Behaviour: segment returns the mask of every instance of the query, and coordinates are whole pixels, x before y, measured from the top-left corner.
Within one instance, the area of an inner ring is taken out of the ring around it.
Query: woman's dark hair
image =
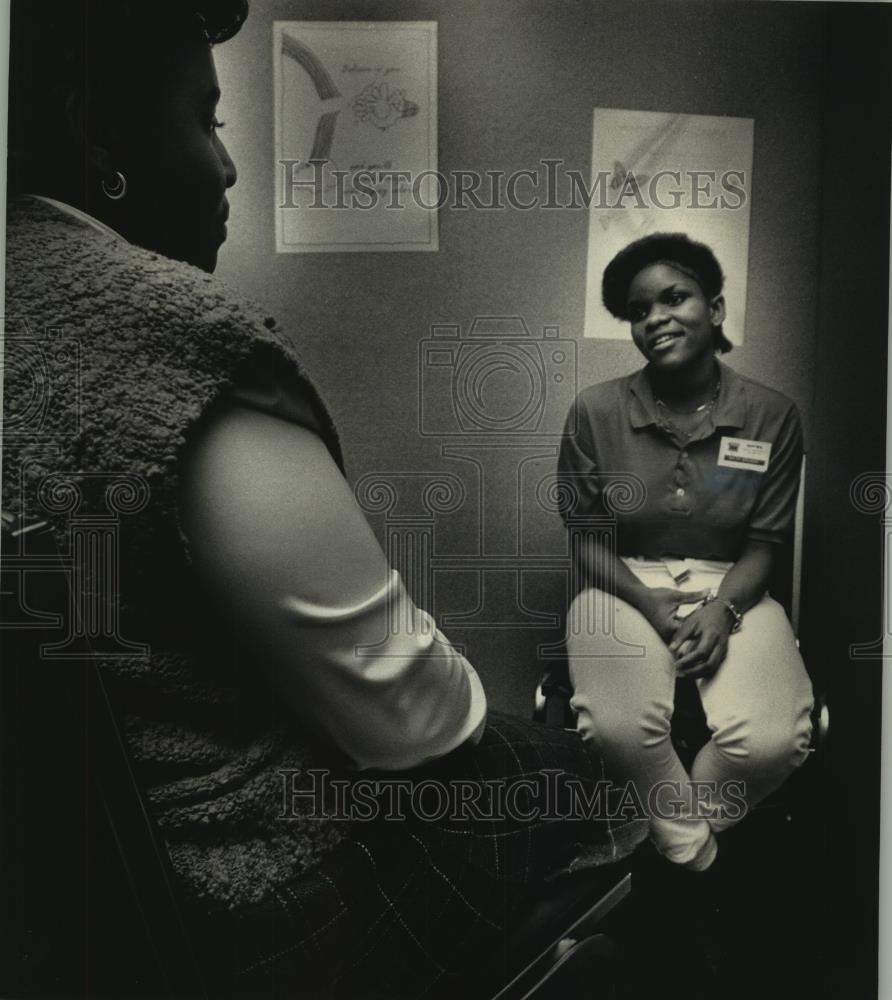
[[[213,45],[227,40],[237,33],[248,15],[249,0],[13,0],[11,7],[9,101],[9,190],[53,195],[78,204],[89,180],[84,146],[71,131],[73,113],[82,121],[84,134],[101,141],[104,126],[113,130],[121,121],[138,120],[149,105],[153,89],[162,83],[165,53],[191,39],[203,39]]]
[[[724,277],[721,267],[712,250],[706,245],[690,239],[687,235],[679,233],[654,233],[631,243],[618,253],[605,268],[602,281],[602,299],[607,310],[617,319],[628,320],[627,301],[629,287],[635,276],[648,266],[660,263],[671,266],[693,278],[698,283],[709,301],[721,294],[724,284]],[[715,330],[715,350],[726,354],[733,346],[719,325]]]

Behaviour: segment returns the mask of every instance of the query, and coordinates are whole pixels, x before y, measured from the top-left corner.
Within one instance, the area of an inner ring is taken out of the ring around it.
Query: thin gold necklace
[[[659,409],[678,415],[691,416],[698,413],[704,413],[704,418],[714,406],[717,400],[721,386],[721,375],[717,380],[714,392],[710,399],[693,410],[689,411],[681,411],[673,410],[659,398],[654,397]],[[665,413],[662,413],[660,423],[663,429],[685,441],[689,440],[702,425],[704,420],[699,421],[688,431],[683,431],[676,427]]]
[[[721,375],[717,379],[712,397],[701,405],[692,410],[678,410],[668,406],[664,401],[655,396],[655,401],[657,405],[672,413],[679,415],[690,415],[701,412],[714,405],[718,397],[721,387]]]

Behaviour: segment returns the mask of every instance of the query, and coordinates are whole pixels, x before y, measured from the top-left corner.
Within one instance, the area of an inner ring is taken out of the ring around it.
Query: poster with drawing
[[[325,22],[279,21],[273,30],[275,97],[276,191],[276,252],[395,251],[435,251],[438,247],[437,212],[437,137],[436,92],[437,22]]]
[[[594,109],[591,187],[585,194],[589,207],[585,332],[586,338],[627,339],[629,329],[610,315],[601,303],[600,276],[615,253],[634,240],[655,232],[681,232],[712,247],[726,273],[725,295],[728,317],[723,327],[732,343],[741,344],[744,338],[753,154],[753,119],[598,108]]]

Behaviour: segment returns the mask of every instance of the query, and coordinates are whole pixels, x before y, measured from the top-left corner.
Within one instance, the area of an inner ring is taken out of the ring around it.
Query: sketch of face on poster
[[[627,244],[655,232],[680,232],[711,247],[724,270],[727,319],[723,328],[733,344],[741,344],[744,338],[753,157],[753,119],[596,108],[594,112],[591,183],[584,197],[590,198],[585,319],[585,338],[628,339],[628,327],[610,315],[601,302],[601,277],[608,262]]]
[[[273,37],[276,162],[277,166],[276,247],[278,253],[349,251],[435,251],[437,247],[437,127],[436,104],[437,26],[435,22],[286,22],[275,22]]]

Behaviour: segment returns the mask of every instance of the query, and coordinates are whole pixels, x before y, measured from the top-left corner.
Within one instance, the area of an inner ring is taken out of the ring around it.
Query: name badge
[[[721,437],[720,448],[717,465],[762,473],[767,469],[772,446],[770,442],[759,441],[728,437]]]

